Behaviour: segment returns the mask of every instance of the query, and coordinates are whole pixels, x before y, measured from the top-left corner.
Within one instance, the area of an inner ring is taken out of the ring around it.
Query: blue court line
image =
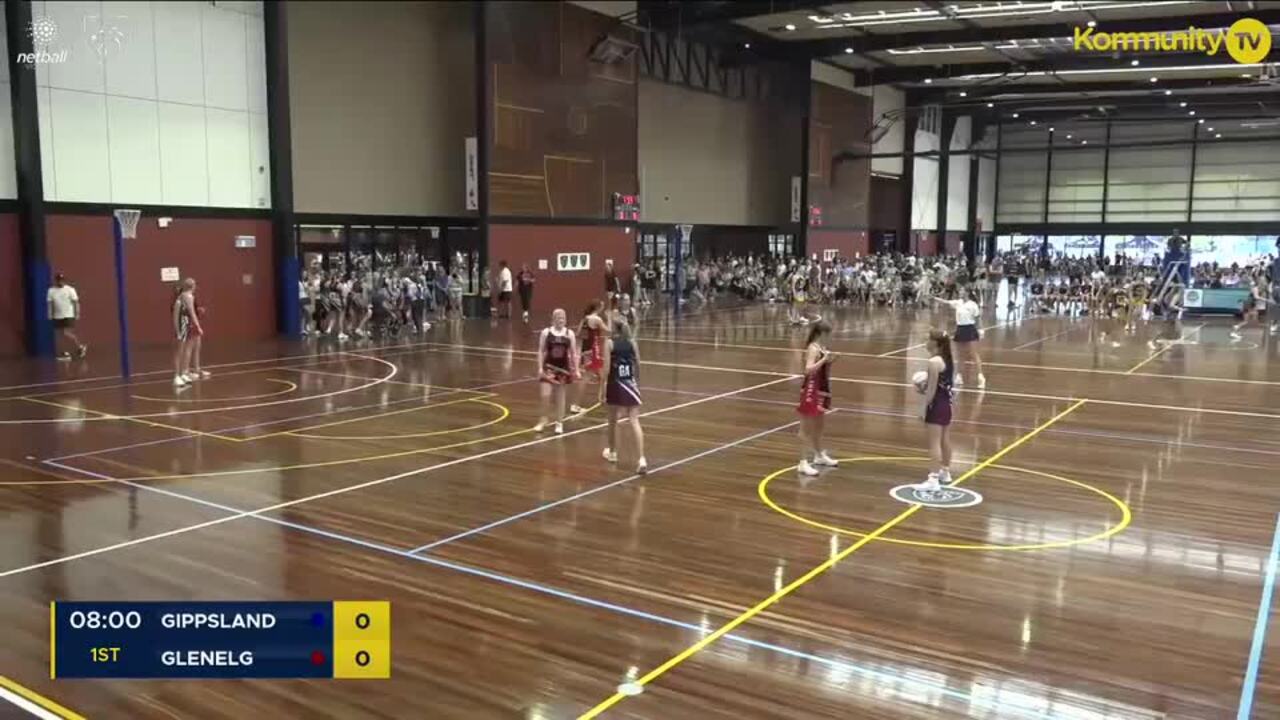
[[[427,544],[413,549],[410,553],[419,553],[460,540],[553,508],[628,483],[645,476],[637,473],[629,476],[525,511]],[[697,460],[728,449],[733,448],[771,434],[798,425],[798,420],[763,431],[727,444],[724,444],[655,468],[649,471],[650,475]]]
[[[1278,514],[1256,622],[1245,675],[1241,690],[1241,697],[1236,720],[1250,720],[1257,679],[1262,657],[1271,612],[1277,565],[1277,559],[1280,554],[1280,514]]]
[[[702,634],[706,632],[702,626],[562,590],[549,586],[458,563],[422,555],[416,555],[409,551],[346,535],[269,516],[252,513],[219,503],[110,476],[50,461],[44,461],[53,466],[150,492],[237,514],[285,527],[411,560],[570,601],[575,603]],[[1006,711],[1012,709],[1022,717],[1044,718],[1051,717],[1033,709],[1010,708],[946,686],[914,679],[904,674],[895,674],[864,667],[851,662],[832,659],[729,633],[723,639],[818,663],[827,667],[863,676],[894,685],[919,686],[977,707]]]
[[[422,400],[422,398],[414,397],[399,400],[342,408],[230,428],[209,431],[205,433],[220,434],[270,426],[289,422],[371,408],[382,408]],[[189,434],[174,437],[143,442],[51,458],[45,461],[58,461],[82,457],[88,457],[142,447],[197,439],[201,436]],[[432,398],[433,399],[448,395],[466,392],[476,392],[486,389],[533,380],[538,376],[529,376],[470,388],[456,388],[443,391]]]

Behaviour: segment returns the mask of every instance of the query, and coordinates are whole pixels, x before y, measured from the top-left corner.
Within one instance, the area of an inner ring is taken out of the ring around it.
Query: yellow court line
[[[510,409],[503,405],[478,398],[468,398],[457,402],[473,402],[490,406],[499,410],[499,417],[480,423],[464,427],[435,431],[416,433],[385,435],[353,436],[339,436],[304,434],[298,431],[287,431],[288,435],[301,438],[325,440],[389,440],[411,438],[421,438],[460,433],[483,428],[498,424],[506,420],[511,414]],[[441,406],[439,405],[415,408],[419,410]]]
[[[62,409],[92,414],[98,417],[84,419],[119,420],[131,422],[150,427],[180,432],[185,434],[227,441],[239,442],[239,439],[221,435],[152,421],[130,416],[116,415],[97,410],[58,403],[34,397],[23,397],[19,399],[32,403],[44,405]]]
[[[1096,542],[1113,536],[1125,530],[1132,523],[1132,512],[1127,503],[1102,489],[1081,481],[1041,471],[1001,464],[990,467],[1038,476],[1061,482],[1090,491],[1115,505],[1120,510],[1120,520],[1101,531],[1090,536],[1052,542],[1001,545],[995,544],[933,542],[889,537],[880,537],[879,541],[901,545],[942,549],[974,551],[1027,551],[1064,548]],[[774,472],[761,480],[757,487],[757,495],[771,509],[791,519],[819,530],[855,537],[864,537],[866,533],[817,521],[783,507],[770,496],[768,490],[770,483],[785,474],[795,470],[797,466],[793,465]],[[928,461],[929,457],[913,456],[866,456],[850,458],[839,458],[840,462],[880,462]]]
[[[841,551],[708,635],[698,642],[668,660],[633,683],[641,688],[652,682],[714,642],[775,604],[785,597],[828,570],[867,544],[873,541],[920,510],[923,505],[915,504]],[[1081,399],[961,475],[950,486],[956,486],[980,472],[1087,403],[1088,399]],[[578,720],[591,720],[628,697],[620,692],[615,693],[582,715]],[[1141,364],[1130,369],[1130,373],[1136,370]]]
[[[86,720],[85,717],[33,691],[4,676],[0,676],[0,686],[18,695],[50,712],[59,716],[65,720]]]
[[[131,395],[133,399],[158,402],[195,403],[230,402],[274,397],[296,391],[299,387],[294,383],[289,381],[270,378],[265,378],[264,381],[285,385],[284,389],[268,393],[256,395],[215,398],[195,398],[173,397],[163,398],[138,395]]]
[[[1024,393],[986,389],[957,388],[955,392],[973,394],[1070,402],[1085,399],[1094,404],[1206,414],[1273,419],[1280,419],[1280,414],[1235,410],[1157,404],[1110,400],[1092,397],[1075,397]],[[731,368],[650,360],[644,360],[645,365],[719,372],[784,377],[789,374],[783,372],[743,368]],[[436,343],[427,343],[450,352],[488,357],[512,353],[533,355],[537,352],[485,346],[448,345]],[[880,380],[872,380],[831,376],[830,381],[835,382],[900,387],[909,387],[911,383]],[[1135,373],[1131,371],[1122,371],[1120,375],[1153,376],[1145,373]],[[459,348],[477,351],[469,353]],[[1138,367],[1149,361],[1149,356]]]
[[[494,397],[497,393],[484,393],[477,397],[467,397],[439,403],[431,403],[363,416],[298,428],[293,430],[286,430],[244,438],[243,441],[253,441],[285,435],[298,435],[320,429],[393,416],[427,409],[447,406],[465,402],[480,401],[487,397]]]
[[[1134,374],[1139,369],[1143,367],[1173,347],[1173,343],[1168,343],[1128,370],[1125,374],[1130,375]],[[1205,327],[1203,323],[1189,332],[1198,332]],[[1183,333],[1180,339],[1185,339],[1187,333]]]
[[[1036,365],[1013,363],[1003,363],[983,360],[985,366],[1074,373],[1148,377],[1155,378],[1233,384],[1280,386],[1280,381],[1252,380],[1203,376],[1150,373],[1137,373],[1132,370],[1114,370]],[[721,348],[762,350],[788,353],[799,352],[798,348],[767,346],[687,340],[674,340],[650,337],[641,339],[648,342],[702,346]],[[902,356],[885,356],[849,351],[834,350],[832,354],[871,359],[892,360],[923,363],[927,359]],[[1144,359],[1143,365],[1152,358]]]
[[[94,478],[42,481],[0,481],[0,486],[53,485],[92,485],[123,482],[143,483],[166,480],[232,476],[268,472],[281,472],[379,461],[477,445],[535,432],[534,427],[440,446],[407,450],[355,458],[280,466],[245,468],[233,470],[167,475],[148,475],[119,478]],[[566,417],[566,421],[581,418],[599,407],[599,403],[584,409],[582,413]],[[94,458],[100,462],[109,462],[104,458]]]
[[[916,503],[846,548],[774,593],[632,683],[643,688],[733,630],[766,610],[793,592],[836,565],[858,550],[909,518],[924,506]],[[1086,403],[1085,399],[1075,403],[961,475],[950,486],[956,486],[968,479],[1033,438]],[[579,717],[579,720],[591,720],[623,700],[628,696],[616,691],[614,694]]]

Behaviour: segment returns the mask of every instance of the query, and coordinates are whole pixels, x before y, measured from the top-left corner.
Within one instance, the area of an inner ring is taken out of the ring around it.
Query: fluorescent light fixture
[[[1082,140],[1081,143],[1083,145],[1087,145],[1088,143],[1088,141],[1086,140]]]
[[[1051,126],[1049,129],[1050,132],[1054,132],[1055,130],[1055,128]]]
[[[1158,82],[1158,78],[1154,76],[1153,76],[1149,78],[1149,82],[1154,83]]]
[[[751,45],[750,43],[744,43],[744,48],[746,49],[750,49]]]
[[[1136,67],[1140,65],[1140,61],[1139,60],[1135,58],[1130,61],[1130,65],[1134,67]]]
[[[1202,118],[1198,120],[1199,125],[1200,124],[1204,124],[1205,123],[1205,119]]]
[[[1019,74],[1018,78],[1044,76],[1058,76],[1096,74],[1118,74],[1148,71],[1140,68],[1122,67],[1123,68],[1062,70],[1050,71],[1035,71]],[[1219,64],[1161,67],[1160,71],[1179,72],[1194,72],[1229,69],[1244,67],[1262,67],[1266,63],[1259,63],[1248,65],[1231,63],[1227,64]],[[1008,73],[981,73],[962,76],[955,79],[969,80],[1006,77]]]
[[[934,81],[933,80],[932,78],[925,78],[923,83],[930,84]]]
[[[1017,112],[1013,113],[1012,114],[1012,118],[1016,119],[1019,117],[1019,113],[1015,113]]]
[[[1037,121],[1033,120],[1032,120],[1028,123],[1033,126],[1037,124]]]
[[[1196,115],[1196,111],[1194,110],[1190,110],[1188,114],[1191,116],[1195,116]]]
[[[1184,108],[1187,107],[1188,103],[1185,101],[1181,101],[1179,104],[1179,106]]]
[[[1214,132],[1214,128],[1210,127],[1206,129],[1208,130],[1206,131],[1210,132]]]
[[[985,105],[989,108],[993,108],[994,107],[994,103],[989,102]]]
[[[785,25],[785,29],[788,31],[795,31],[797,28],[797,26],[789,23]]]
[[[1094,20],[1089,20],[1087,23],[1087,27],[1094,28],[1097,26],[1097,22]]]
[[[1171,95],[1173,91],[1168,89],[1167,88],[1164,92],[1165,95],[1167,96]]]
[[[1222,135],[1221,133],[1217,133],[1216,135],[1215,133],[1215,139],[1219,139],[1223,136]]]
[[[844,51],[847,54],[852,54],[855,50],[851,47],[846,47]]]
[[[1069,140],[1073,138],[1073,135],[1071,134],[1067,134],[1065,138]]]
[[[809,19],[822,29],[832,29],[881,25],[944,21],[952,18],[961,19],[971,19],[1048,14],[1068,7],[1060,2],[988,2],[964,6],[954,4],[949,10],[916,8],[890,12],[881,11],[861,13],[846,12],[829,15],[809,15]],[[1075,0],[1069,5],[1069,10],[1083,12],[1189,4],[1195,0],[1170,0],[1166,2],[1117,2],[1109,0]],[[1090,20],[1091,28],[1097,24]]]
[[[967,97],[968,93],[966,91],[962,91],[959,93],[960,97]]]

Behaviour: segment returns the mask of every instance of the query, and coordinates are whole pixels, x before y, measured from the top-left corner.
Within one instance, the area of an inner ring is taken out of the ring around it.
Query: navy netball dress
[[[946,426],[951,425],[954,367],[953,363],[947,362],[943,370],[939,375],[936,391],[926,410],[925,423]]]
[[[610,368],[606,388],[606,404],[613,406],[630,407],[642,405],[637,383],[638,370],[634,345],[630,340],[614,339],[610,360]]]

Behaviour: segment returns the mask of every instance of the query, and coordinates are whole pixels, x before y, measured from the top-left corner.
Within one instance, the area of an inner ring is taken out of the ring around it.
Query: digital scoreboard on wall
[[[50,673],[52,678],[150,678],[173,679],[292,678],[383,679],[390,677],[390,603],[385,601],[334,601],[326,602],[55,602],[50,605]]]

